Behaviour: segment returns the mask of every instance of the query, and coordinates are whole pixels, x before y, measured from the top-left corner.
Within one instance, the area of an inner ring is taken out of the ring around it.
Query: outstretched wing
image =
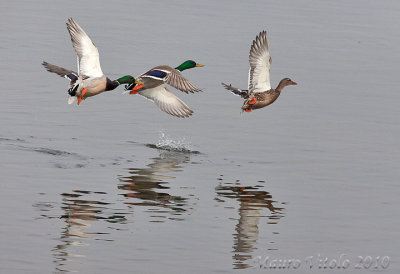
[[[165,83],[177,89],[186,93],[191,93],[200,91],[202,90],[198,88],[188,80],[177,70],[171,67],[166,65],[161,65],[163,66],[158,66],[153,68],[147,72],[141,75],[140,78],[149,78],[160,81],[159,84]]]
[[[58,74],[59,76],[69,78],[69,79],[71,78],[67,76],[69,75],[75,75],[77,78],[79,74],[74,71],[70,70],[54,65],[51,64],[47,62],[43,61],[42,64],[47,70],[47,71]]]
[[[69,70],[62,67],[57,66],[44,61],[43,60],[42,64],[47,70],[47,71],[58,74],[59,76],[64,77],[70,80],[72,85],[78,80],[79,76],[75,71]],[[88,77],[85,75],[81,75],[83,80],[87,79]]]
[[[221,83],[225,88],[226,89],[230,91],[236,95],[241,96],[239,97],[245,98],[245,99],[249,97],[248,92],[248,90],[244,90],[234,87],[230,84],[231,85],[224,84],[226,83]]]
[[[186,93],[192,93],[201,91],[202,90],[198,88],[183,76],[180,71],[177,70],[173,68],[172,67],[170,73],[166,75],[165,81],[167,84],[177,89]]]
[[[78,66],[79,74],[88,76],[89,77],[100,77],[104,75],[101,69],[99,58],[99,53],[97,48],[86,33],[84,31],[71,17],[67,23],[67,28],[70,34],[73,47],[78,57]]]
[[[151,100],[163,111],[171,115],[182,118],[192,115],[193,111],[181,100],[173,94],[164,86],[159,86],[154,88],[141,91],[139,91],[139,94]]]
[[[249,71],[249,75],[248,88],[250,92],[263,92],[271,89],[270,80],[270,72],[271,58],[269,50],[268,39],[266,31],[262,31],[256,38],[253,42],[250,50],[249,59],[250,67]]]

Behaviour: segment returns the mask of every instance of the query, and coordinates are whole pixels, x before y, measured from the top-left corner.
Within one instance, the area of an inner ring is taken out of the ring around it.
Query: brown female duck
[[[271,104],[278,98],[283,88],[289,85],[297,85],[297,83],[288,78],[282,79],[276,89],[271,89],[270,80],[270,71],[271,59],[270,55],[267,35],[266,31],[262,31],[253,42],[250,50],[249,59],[250,67],[248,89],[244,90],[222,83],[225,88],[240,96],[245,99],[241,111],[251,112],[254,109],[262,108]]]

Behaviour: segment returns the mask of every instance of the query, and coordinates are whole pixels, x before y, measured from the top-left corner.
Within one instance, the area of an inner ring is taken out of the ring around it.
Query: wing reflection
[[[169,187],[168,182],[176,177],[167,174],[182,172],[182,164],[188,163],[190,159],[190,154],[179,152],[166,151],[159,154],[159,157],[152,158],[152,163],[148,164],[145,168],[128,168],[129,176],[119,176],[120,183],[118,188],[125,191],[122,195],[128,199],[125,204],[136,206],[145,206],[147,212],[151,213],[154,218],[151,222],[163,222],[169,213],[175,216],[168,219],[179,220],[183,220],[179,215],[186,211],[188,206],[187,202],[187,198],[180,196],[168,194]]]
[[[252,258],[251,253],[255,250],[259,234],[259,225],[261,218],[267,218],[267,224],[277,224],[280,218],[284,216],[284,208],[275,206],[279,202],[273,201],[270,192],[260,190],[264,187],[260,185],[252,186],[243,186],[238,182],[235,183],[229,183],[221,184],[215,189],[220,202],[224,202],[227,198],[239,201],[239,219],[235,229],[233,250],[234,268],[237,269],[249,268],[251,266],[245,262]],[[265,209],[267,209],[267,215],[264,215]]]
[[[144,168],[128,168],[129,176],[118,176],[119,182],[118,188],[123,192],[125,206],[121,207],[120,200],[105,192],[99,192],[80,190],[73,190],[68,193],[60,194],[62,198],[61,206],[57,202],[40,202],[32,205],[41,212],[40,218],[64,220],[65,224],[62,229],[56,245],[52,250],[56,273],[63,272],[76,272],[86,253],[84,247],[90,245],[93,240],[113,241],[113,230],[125,230],[128,216],[133,213],[126,205],[143,206],[147,212],[151,212],[152,221],[157,222],[163,221],[167,218],[173,220],[183,220],[181,215],[188,210],[188,199],[178,195],[172,195],[168,182],[175,178],[172,174],[183,171],[182,166],[190,161],[190,154],[179,152],[163,152]],[[185,189],[180,189],[180,193],[187,193]],[[106,221],[107,225],[97,220]],[[59,210],[60,206],[62,211],[61,216]],[[193,196],[189,192],[188,196]]]
[[[62,230],[60,240],[62,242],[53,249],[56,267],[57,271],[63,272],[66,271],[73,271],[72,266],[71,258],[86,257],[80,251],[80,247],[89,245],[89,240],[95,239],[110,240],[108,239],[104,239],[104,235],[110,234],[106,232],[91,231],[93,222],[101,219],[111,223],[120,223],[126,221],[125,216],[121,213],[117,213],[109,214],[108,212],[110,203],[100,201],[106,192],[96,192],[77,190],[73,190],[72,193],[62,193],[62,204],[61,208],[65,214],[60,217],[65,220],[66,225]],[[71,263],[67,266],[67,262]]]

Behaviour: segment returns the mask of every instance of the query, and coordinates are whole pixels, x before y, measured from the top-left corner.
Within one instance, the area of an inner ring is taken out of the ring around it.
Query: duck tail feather
[[[75,102],[73,101],[75,101],[77,97],[75,96],[70,96],[68,99],[68,104],[71,104]]]

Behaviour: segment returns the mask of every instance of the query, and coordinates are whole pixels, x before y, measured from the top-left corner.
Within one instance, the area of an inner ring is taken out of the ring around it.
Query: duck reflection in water
[[[275,206],[278,202],[273,200],[270,193],[261,189],[265,186],[260,185],[250,186],[244,186],[238,181],[235,183],[229,183],[221,184],[216,187],[217,201],[224,202],[228,199],[233,199],[239,201],[239,210],[238,208],[239,217],[238,222],[235,228],[233,250],[234,269],[241,269],[248,268],[251,266],[245,262],[252,258],[252,252],[256,250],[256,244],[259,237],[259,225],[262,218],[267,218],[267,224],[277,224],[279,220],[284,216],[284,208]],[[265,209],[268,210],[265,215]]]
[[[86,257],[80,251],[82,246],[88,246],[90,242],[93,238],[97,240],[103,240],[110,241],[107,239],[109,232],[90,231],[93,221],[104,220],[110,223],[124,223],[126,219],[123,213],[113,213],[109,212],[109,203],[103,201],[107,196],[105,192],[98,192],[79,190],[73,190],[72,193],[62,193],[62,204],[61,208],[64,213],[60,218],[65,220],[66,225],[61,232],[60,243],[53,249],[56,268],[57,271],[64,272],[74,271],[72,268],[74,264],[79,263],[77,258],[72,261],[72,258]],[[76,260],[78,262],[72,262]]]
[[[174,216],[167,218],[173,220],[184,220],[179,215],[188,210],[187,198],[180,196],[170,194],[168,183],[175,178],[171,173],[182,172],[182,165],[190,162],[190,154],[186,153],[170,151],[162,151],[158,157],[152,158],[152,163],[148,164],[145,168],[128,168],[129,176],[119,176],[120,183],[118,188],[124,191],[123,196],[129,199],[124,203],[133,206],[141,206],[146,207],[146,212],[153,213],[151,217],[155,217],[151,222],[163,222],[168,215],[172,214]]]

